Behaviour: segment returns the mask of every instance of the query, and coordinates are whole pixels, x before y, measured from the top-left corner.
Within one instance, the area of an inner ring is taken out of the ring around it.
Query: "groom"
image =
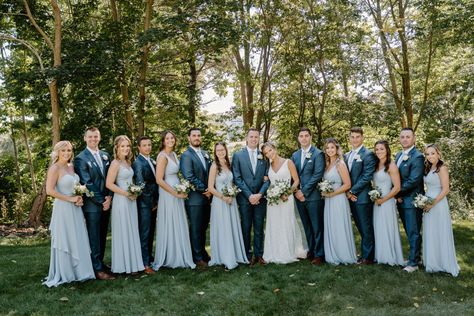
[[[324,153],[317,148],[311,145],[312,136],[311,132],[308,128],[304,127],[299,130],[298,139],[301,149],[294,152],[291,158],[295,165],[300,179],[300,188],[295,194],[297,206],[304,229],[308,245],[308,257],[313,265],[321,265],[324,261],[324,233],[323,229],[324,221],[324,201],[317,186],[322,180],[325,169],[325,160]]]
[[[149,157],[152,149],[152,143],[150,138],[146,136],[140,136],[137,141],[139,154],[132,165],[134,172],[135,184],[145,184],[143,192],[137,199],[138,220],[142,259],[146,274],[154,274],[154,271],[151,267],[153,243],[157,213],[158,193],[158,186],[155,179],[156,167],[156,162]]]
[[[349,170],[352,188],[346,193],[349,199],[351,211],[353,217],[356,225],[361,236],[361,247],[362,253],[358,263],[366,265],[374,263],[374,255],[375,247],[373,223],[373,205],[367,193],[372,189],[371,184],[376,166],[376,160],[374,154],[363,146],[363,129],[359,127],[354,127],[350,129],[349,139],[352,149],[344,158]]]
[[[104,280],[116,279],[110,274],[105,272],[106,266],[103,261],[109,222],[112,196],[108,189],[105,187],[106,177],[111,162],[109,154],[104,151],[99,150],[100,132],[98,128],[94,127],[88,127],[85,132],[84,137],[87,147],[78,155],[74,158],[74,168],[80,179],[80,183],[86,186],[89,191],[93,193],[93,197],[84,196],[84,203],[82,207],[87,227],[91,252],[92,265],[97,279]]]
[[[193,258],[194,261],[198,267],[206,267],[210,258],[205,248],[206,242],[206,233],[210,218],[210,199],[212,194],[208,190],[208,178],[211,161],[207,152],[201,150],[201,130],[198,128],[191,128],[188,133],[188,137],[189,145],[186,151],[182,154],[180,162],[180,169],[183,176],[188,181],[194,186],[194,190],[190,191],[186,200],[185,205],[190,227],[190,236]]]
[[[260,134],[259,130],[252,128],[247,133],[246,140],[247,146],[234,154],[232,161],[232,168],[235,184],[239,187],[241,191],[237,196],[237,201],[241,218],[243,236],[247,259],[253,264],[258,263],[262,265],[266,263],[263,259],[264,229],[264,223],[266,212],[267,200],[263,197],[269,186],[268,175],[269,163],[263,159],[263,155],[258,149]],[[252,260],[250,248],[252,224],[254,229],[253,258]]]
[[[403,150],[396,155],[395,160],[399,169],[401,181],[401,187],[400,191],[397,195],[397,203],[399,214],[407,235],[410,247],[408,263],[404,270],[410,273],[418,270],[418,264],[420,261],[421,237],[420,233],[422,221],[422,210],[417,208],[413,204],[414,197],[419,193],[423,194],[424,157],[422,153],[415,148],[415,135],[413,129],[409,128],[403,128],[400,133],[399,137]]]

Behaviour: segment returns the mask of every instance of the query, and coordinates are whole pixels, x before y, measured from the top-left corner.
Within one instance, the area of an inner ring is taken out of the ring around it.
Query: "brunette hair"
[[[342,151],[340,145],[335,138],[330,138],[326,139],[323,149],[325,157],[326,166],[329,166],[330,162],[330,158],[327,154],[326,151],[328,143],[329,144],[334,144],[336,148],[336,154],[337,156],[336,161],[341,159],[343,156]]]
[[[201,132],[201,129],[196,127],[193,127],[189,129],[188,132],[188,136],[190,136],[192,131],[197,131]]]
[[[269,147],[275,150],[277,150],[277,149],[276,145],[272,142],[268,141],[269,142],[265,142],[261,147],[261,151],[263,155],[263,152],[266,147]],[[268,160],[265,155],[262,156],[266,157],[264,158]]]
[[[130,151],[128,155],[124,157],[125,161],[129,164],[131,164],[133,157],[132,145],[130,139],[125,135],[118,135],[114,140],[114,159],[115,159],[119,160],[118,152],[118,148],[122,142],[126,141],[129,143],[130,147]]]
[[[161,135],[161,139],[159,151],[160,152],[166,147],[165,144],[165,139],[167,134],[169,134],[173,135],[174,139],[175,139],[175,143],[172,149],[174,152],[177,143],[177,139],[175,134],[170,130],[164,130]]]
[[[357,133],[363,135],[363,129],[360,127],[353,127],[350,129],[350,133]]]
[[[386,151],[386,160],[384,164],[385,168],[384,167],[385,172],[388,172],[391,161],[391,150],[389,146],[389,143],[385,140],[378,140],[374,145],[374,150],[375,152],[375,147],[380,144],[383,145]],[[375,154],[375,156],[377,165],[377,167],[380,160]]]
[[[54,145],[53,149],[51,153],[51,165],[57,162],[59,158],[59,151],[65,147],[70,146],[72,150],[73,149],[73,148],[72,144],[68,141],[66,140],[62,140],[64,141],[60,141]],[[72,154],[68,162],[68,163],[72,161],[74,156],[74,152],[72,151]]]
[[[141,136],[137,138],[136,142],[138,147],[142,146],[141,145],[141,142],[144,140],[151,140],[151,138],[147,136]]]
[[[91,131],[92,132],[96,132],[96,131],[100,133],[99,129],[97,127],[91,126],[92,127],[87,127],[84,132],[84,137],[87,133],[87,132]]]
[[[442,165],[443,166],[445,164],[441,159],[442,155],[439,146],[435,144],[429,144],[425,146],[425,152],[428,148],[432,148],[436,151],[440,158],[439,159],[436,165],[436,168],[435,173],[438,173]],[[429,162],[428,159],[425,158],[425,162],[424,163],[425,167],[424,174],[427,175],[430,171],[432,167],[432,163]]]
[[[310,136],[312,135],[311,130],[309,128],[305,127],[301,127],[298,132],[298,136],[301,132],[308,132]]]
[[[218,172],[219,173],[223,172],[222,171],[222,167],[223,167],[220,162],[219,159],[216,154],[216,147],[219,145],[223,146],[226,152],[225,159],[225,163],[227,167],[227,168],[231,169],[230,158],[229,160],[228,150],[226,145],[225,142],[220,141],[214,144],[214,160],[217,166]]]

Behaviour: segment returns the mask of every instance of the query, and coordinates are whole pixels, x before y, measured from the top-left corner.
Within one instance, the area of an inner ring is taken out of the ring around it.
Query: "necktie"
[[[306,152],[303,148],[302,150],[301,164],[301,168],[303,167],[305,159],[306,159]]]
[[[403,157],[406,155],[405,152],[402,152],[397,162],[397,166],[398,168],[401,164],[403,160]]]
[[[352,150],[349,157],[348,162],[349,167],[349,171],[351,170],[352,166],[355,153],[355,150]]]
[[[204,158],[200,149],[197,150],[198,157],[199,157],[204,168],[206,171],[206,163]]]
[[[255,173],[256,169],[256,161],[255,152],[256,152],[255,150],[251,150],[250,154],[252,167],[253,172]]]
[[[100,169],[102,174],[104,175],[104,173],[102,161],[99,155],[99,152],[95,152],[94,154],[94,158],[95,158],[97,165],[98,163],[99,169]]]
[[[150,158],[146,157],[145,157],[154,175],[156,175],[154,166],[153,165],[151,162]]]

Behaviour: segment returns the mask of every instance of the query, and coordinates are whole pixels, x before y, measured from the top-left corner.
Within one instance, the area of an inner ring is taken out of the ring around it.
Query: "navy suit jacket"
[[[399,167],[401,182],[401,187],[400,192],[396,195],[403,200],[400,206],[404,208],[414,208],[412,202],[417,193],[424,194],[424,185],[423,181],[424,171],[424,157],[422,153],[415,148],[413,148],[408,154],[406,160],[402,161]],[[398,160],[398,158],[403,154],[400,151],[395,158],[395,164]]]
[[[106,187],[106,177],[111,161],[110,156],[107,152],[100,150],[98,155],[101,157],[104,170],[104,174],[103,175],[92,153],[86,148],[74,158],[74,168],[80,179],[80,183],[86,186],[95,196],[91,197],[83,196],[84,204],[82,208],[86,212],[97,212],[102,211],[102,204],[105,200],[106,196],[112,195],[110,191]]]
[[[242,190],[237,196],[237,202],[240,204],[250,204],[248,200],[250,195],[260,193],[264,196],[270,184],[270,181],[263,179],[268,175],[269,165],[268,161],[264,159],[262,154],[259,150],[257,155],[262,155],[262,159],[257,159],[256,172],[254,174],[250,160],[249,153],[246,147],[245,147],[234,154],[232,160],[232,170],[234,178],[234,183]]]
[[[140,184],[144,183],[145,185],[144,189],[142,193],[137,199],[138,207],[147,208],[153,208],[157,205],[158,197],[158,184],[157,186],[155,175],[152,170],[150,165],[147,161],[142,155],[138,155],[136,159],[132,165],[134,172],[135,183]],[[156,162],[151,159],[152,164],[156,172]]]
[[[211,163],[209,154],[203,150],[200,151],[204,157],[206,163],[206,167],[205,169],[199,157],[194,149],[188,146],[187,150],[181,155],[180,164],[180,169],[184,178],[194,185],[195,190],[192,190],[188,195],[188,199],[186,199],[186,204],[191,206],[202,205],[207,205],[211,202],[207,197],[202,194],[208,189],[208,176]]]
[[[368,193],[372,188],[371,180],[372,181],[376,166],[376,162],[375,155],[369,150],[362,146],[358,153],[360,159],[356,159],[354,158],[350,172],[351,186],[350,190],[353,194],[357,196],[356,204],[364,204],[371,203]],[[348,160],[349,158],[349,152],[344,157],[347,166],[349,166]]]
[[[324,153],[316,147],[311,146],[309,152],[311,156],[310,159],[306,157],[304,161],[303,166],[301,166],[301,160],[302,150],[295,151],[291,158],[295,165],[297,169],[300,180],[300,187],[303,194],[304,194],[305,200],[309,201],[320,200],[322,199],[321,194],[317,186],[319,182],[321,182],[324,175],[325,167],[325,160]]]

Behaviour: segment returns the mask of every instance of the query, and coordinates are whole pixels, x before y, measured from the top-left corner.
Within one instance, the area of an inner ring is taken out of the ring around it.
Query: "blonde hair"
[[[124,141],[127,141],[130,146],[130,150],[129,154],[125,157],[124,157],[126,162],[130,164],[131,164],[133,158],[132,145],[132,144],[129,138],[125,135],[118,135],[114,140],[114,158],[118,160],[120,160],[118,156],[118,148],[120,144]]]
[[[58,161],[59,157],[59,151],[64,148],[68,146],[72,148],[70,149],[73,150],[73,146],[72,145],[69,141],[63,140],[64,141],[60,141],[54,145],[53,149],[50,156],[51,156],[51,165],[52,165]],[[68,163],[72,161],[74,156],[74,152],[72,150],[72,154],[68,162]]]

